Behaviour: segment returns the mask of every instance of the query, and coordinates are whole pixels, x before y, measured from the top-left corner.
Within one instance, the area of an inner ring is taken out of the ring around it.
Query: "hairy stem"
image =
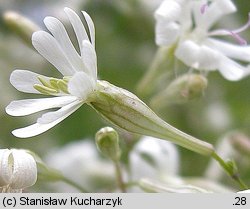
[[[126,186],[123,180],[121,167],[119,161],[114,161],[115,168],[116,174],[116,178],[117,184],[120,190],[124,193],[126,193]]]

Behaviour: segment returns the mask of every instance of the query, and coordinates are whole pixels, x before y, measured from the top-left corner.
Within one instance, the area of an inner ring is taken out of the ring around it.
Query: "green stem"
[[[234,180],[240,185],[241,189],[245,189],[244,190],[248,189],[248,187],[239,176],[239,174],[232,171],[232,169],[230,169],[227,163],[215,152],[212,155],[212,156],[221,166],[233,180]]]
[[[152,92],[154,85],[154,80],[158,77],[160,73],[162,68],[161,67],[168,57],[169,51],[172,51],[169,49],[167,49],[167,52],[165,48],[159,48],[155,55],[155,56],[148,70],[139,82],[137,86],[137,90],[138,94],[142,96],[146,96],[150,94]]]
[[[124,182],[123,181],[122,172],[121,167],[119,161],[114,161],[115,168],[116,174],[116,178],[117,184],[120,190],[124,193],[126,193],[126,186]]]
[[[68,177],[62,176],[60,179],[60,180],[77,189],[81,192],[84,193],[88,193],[88,191],[84,188],[75,182],[70,179],[66,178]]]

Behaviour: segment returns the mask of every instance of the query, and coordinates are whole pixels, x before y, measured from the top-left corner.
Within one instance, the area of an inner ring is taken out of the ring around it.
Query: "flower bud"
[[[105,81],[98,81],[97,87],[94,96],[91,101],[90,105],[99,113],[106,119],[115,125],[130,132],[139,134],[144,135],[152,136],[158,138],[168,140],[181,146],[198,153],[205,155],[211,155],[214,151],[213,146],[205,142],[195,138],[173,127],[161,119],[143,102],[140,99],[130,92],[121,88],[115,86]]]
[[[121,151],[119,145],[119,137],[117,133],[113,128],[109,127],[107,127],[100,129],[96,134],[95,138],[96,142],[96,145],[101,153],[112,160],[116,162],[117,161],[119,161],[121,155]]]
[[[169,104],[179,103],[183,103],[193,99],[201,97],[203,93],[207,86],[207,80],[204,76],[197,74],[186,74],[180,77],[179,77],[169,84],[169,85],[166,89],[162,91],[152,98],[150,103],[152,107],[157,108],[161,108]]]
[[[11,31],[12,31],[24,41],[28,46],[32,47],[31,39],[33,32],[40,30],[38,26],[33,22],[29,19],[15,12],[11,11],[8,11],[3,14],[4,21]]]

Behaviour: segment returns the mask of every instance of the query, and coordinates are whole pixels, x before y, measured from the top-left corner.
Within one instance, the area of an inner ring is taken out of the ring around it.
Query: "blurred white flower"
[[[216,181],[212,181],[206,178],[188,177],[184,177],[180,176],[179,171],[180,162],[179,161],[179,154],[177,149],[175,145],[169,142],[158,140],[157,138],[149,137],[143,137],[135,146],[131,152],[129,157],[130,161],[130,172],[132,181],[139,181],[139,185],[142,190],[150,192],[157,192],[180,193],[188,193],[205,192],[209,192],[224,193],[233,192],[232,189],[220,184]],[[142,192],[134,187],[129,191],[134,192]]]
[[[129,156],[130,161],[131,177],[134,181],[145,177],[154,179],[158,179],[165,175],[171,176],[173,175],[177,175],[179,170],[179,158],[178,151],[175,145],[170,142],[165,141],[152,137],[143,137],[135,146]]]
[[[73,142],[69,144],[64,147],[51,150],[45,158],[45,160],[49,166],[59,170],[63,173],[63,175],[77,183],[89,191],[98,191],[101,189],[108,189],[112,188],[115,184],[115,174],[114,167],[111,161],[101,158],[98,153],[97,148],[93,140],[87,140],[80,140],[82,141]],[[56,184],[51,184],[53,191],[58,192],[79,192],[76,189],[63,183],[54,183]]]
[[[237,192],[238,193],[250,193],[250,189],[246,190],[245,190]]]
[[[217,182],[211,181],[205,178],[184,178],[177,176],[175,176],[161,181],[153,179],[141,179],[139,182],[139,187],[145,191],[151,192],[178,193],[230,193],[235,192],[234,190],[221,184]]]
[[[4,193],[9,192],[13,193],[14,192],[22,192],[22,190],[35,184],[35,183],[37,179],[37,168],[36,163],[33,157],[24,150],[10,149],[0,149],[0,192]]]
[[[156,23],[156,43],[160,46],[174,47],[175,49],[174,53],[177,58],[178,59],[188,66],[195,69],[208,71],[217,70],[227,79],[234,81],[241,79],[250,74],[250,69],[249,65],[250,59],[250,46],[243,46],[246,45],[246,41],[238,35],[241,32],[248,28],[250,24],[249,19],[247,24],[240,28],[235,30],[220,29],[216,30],[211,30],[212,27],[225,15],[235,12],[237,9],[231,0],[213,0],[208,2],[204,0],[199,1],[195,0],[164,0],[155,13]],[[235,38],[242,46],[231,44],[214,37],[230,35]],[[245,66],[236,61],[236,60],[249,63]]]
[[[227,104],[217,100],[216,102],[209,104],[205,110],[205,115],[204,115],[207,122],[207,125],[211,127],[213,130],[214,131],[222,132],[228,130],[233,121],[232,116],[230,113],[230,110]]]
[[[44,110],[55,108],[60,108],[59,110],[46,113],[37,119],[36,123],[27,127],[15,130],[12,132],[15,136],[23,138],[38,135],[48,130],[63,120],[79,108],[82,104],[90,102],[89,100],[91,93],[95,90],[97,79],[97,64],[95,48],[95,32],[94,25],[90,17],[86,12],[82,12],[85,18],[90,36],[90,39],[79,16],[72,9],[66,8],[64,10],[75,32],[80,50],[80,55],[74,47],[62,23],[57,19],[53,17],[45,17],[44,22],[50,33],[43,31],[35,32],[32,37],[32,43],[36,50],[53,65],[54,65],[64,77],[61,79],[52,78],[41,75],[25,70],[15,70],[11,75],[10,82],[17,90],[28,93],[42,94],[56,97],[33,99],[28,99],[11,102],[6,108],[6,112],[13,116],[24,116]]]

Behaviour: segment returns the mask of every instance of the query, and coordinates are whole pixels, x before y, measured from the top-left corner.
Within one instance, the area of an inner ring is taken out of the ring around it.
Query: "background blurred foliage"
[[[43,29],[42,21],[45,16],[52,15],[61,19],[64,5],[75,9],[79,15],[81,10],[86,10],[91,16],[94,21],[96,29],[96,48],[98,59],[98,70],[99,78],[107,80],[116,85],[134,92],[137,83],[147,69],[157,48],[154,42],[154,25],[153,10],[145,6],[137,0],[88,0],[61,1],[35,0],[0,0],[0,13],[9,10],[15,10],[29,17]],[[9,83],[9,76],[13,69],[30,69],[40,74],[55,76],[57,72],[52,66],[32,49],[28,48],[21,40],[10,32],[0,19],[0,87],[1,91],[0,110],[0,148],[13,147],[28,148],[44,156],[51,147],[62,145],[74,140],[85,138],[93,138],[97,130],[107,124],[93,110],[85,105],[64,121],[52,129],[39,136],[28,139],[18,139],[11,134],[11,130],[33,123],[36,117],[15,118],[7,115],[4,108],[11,100],[32,97],[34,96],[17,92]],[[230,82],[224,79],[216,71],[208,75],[208,87],[202,98],[182,105],[172,105],[157,113],[168,122],[183,131],[214,144],[224,134],[232,130],[239,130],[250,136],[250,77],[238,82]],[[181,154],[181,170],[183,175],[201,175],[209,159],[205,158],[186,150],[180,148]],[[245,23],[250,9],[250,1],[240,0],[235,2],[240,11],[224,21],[236,27]],[[250,185],[250,170],[244,174],[244,178]],[[242,35],[250,42],[250,30]],[[65,17],[64,23],[68,24]]]

